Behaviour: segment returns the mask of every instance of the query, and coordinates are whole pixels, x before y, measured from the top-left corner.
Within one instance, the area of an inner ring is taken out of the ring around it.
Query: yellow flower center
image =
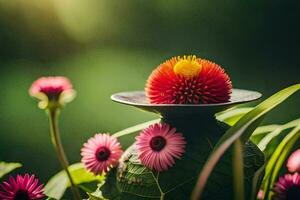
[[[174,70],[175,74],[180,75],[188,79],[192,78],[198,75],[200,72],[202,68],[201,64],[200,64],[195,60],[197,59],[196,56],[185,56],[182,58],[183,57],[178,57],[178,60],[173,69]]]

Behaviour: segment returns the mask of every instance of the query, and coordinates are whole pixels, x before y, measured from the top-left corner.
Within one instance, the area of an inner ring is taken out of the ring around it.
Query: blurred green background
[[[264,94],[264,98],[285,87],[300,81],[299,40],[300,31],[299,27],[300,11],[300,1],[257,1],[218,1],[214,0],[206,1],[159,0],[145,1],[138,0],[126,1],[89,0],[0,0],[0,96],[0,160],[21,162],[24,166],[22,170],[37,174],[44,182],[60,168],[50,142],[48,123],[45,112],[37,108],[37,102],[28,96],[28,90],[32,82],[40,76],[55,75],[64,75],[71,79],[78,94],[77,98],[63,110],[60,124],[63,142],[71,163],[80,161],[80,149],[83,143],[96,132],[114,132],[158,116],[114,103],[110,99],[110,95],[116,92],[132,90],[142,90],[149,74],[158,64],[173,56],[188,54],[194,54],[214,61],[224,67],[231,77],[234,87],[260,91]],[[300,96],[297,94],[269,116],[264,123],[282,123],[299,117]]]

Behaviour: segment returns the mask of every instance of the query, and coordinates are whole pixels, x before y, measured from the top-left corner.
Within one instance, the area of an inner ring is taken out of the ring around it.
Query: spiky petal
[[[232,89],[232,85],[229,77],[219,65],[204,59],[196,58],[196,56],[185,56],[183,57],[174,57],[158,66],[148,78],[145,90],[149,102],[153,104],[199,104],[222,103],[229,101]]]
[[[41,199],[45,196],[43,193],[43,185],[39,183],[39,180],[33,175],[26,174],[23,176],[18,174],[15,180],[11,175],[8,180],[3,182],[0,186],[0,199],[3,200],[37,200]]]

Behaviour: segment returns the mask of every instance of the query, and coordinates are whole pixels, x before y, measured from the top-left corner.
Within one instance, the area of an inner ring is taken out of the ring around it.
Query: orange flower
[[[174,57],[158,66],[149,77],[145,88],[147,97],[150,103],[155,104],[198,104],[221,103],[227,102],[229,101],[232,88],[231,82],[228,76],[220,66],[207,60],[198,58],[195,56],[184,56],[182,57]]]

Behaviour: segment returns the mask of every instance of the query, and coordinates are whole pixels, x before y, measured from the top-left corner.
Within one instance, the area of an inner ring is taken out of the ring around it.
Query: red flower
[[[229,101],[232,88],[231,82],[228,76],[220,66],[210,61],[198,58],[195,56],[185,56],[183,57],[174,57],[160,65],[152,73],[149,77],[145,88],[147,97],[150,103],[157,104],[198,104],[221,103]]]
[[[42,191],[43,185],[39,184],[39,180],[34,177],[36,176],[33,175],[25,174],[25,176],[17,175],[16,179],[15,179],[11,176],[10,176],[8,181],[3,182],[0,186],[1,190],[0,191],[0,199],[3,200],[36,200],[41,199],[45,196],[43,193],[43,189]]]

